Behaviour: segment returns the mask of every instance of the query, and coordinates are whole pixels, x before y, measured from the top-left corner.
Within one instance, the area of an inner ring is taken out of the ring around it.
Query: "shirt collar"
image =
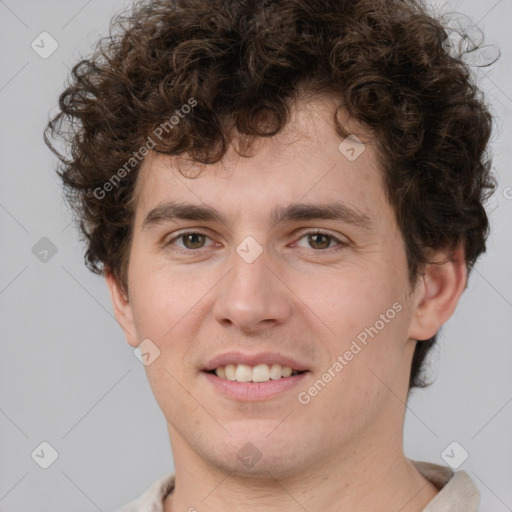
[[[477,512],[480,501],[480,494],[472,480],[465,471],[454,472],[448,467],[426,462],[411,460],[416,469],[428,480],[437,487],[440,491],[423,510],[423,512]],[[118,512],[163,512],[163,504],[165,497],[174,489],[175,475],[171,473],[156,480],[137,501],[127,505],[131,506],[119,510]]]

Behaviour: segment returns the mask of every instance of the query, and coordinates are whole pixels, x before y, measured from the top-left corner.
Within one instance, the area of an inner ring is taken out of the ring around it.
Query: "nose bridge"
[[[231,260],[231,270],[223,281],[221,291],[216,299],[215,308],[215,316],[218,322],[224,323],[228,322],[236,325],[242,330],[257,330],[269,326],[269,322],[280,323],[289,315],[289,303],[286,296],[286,289],[275,275],[276,271],[272,269],[272,259],[269,253],[253,237],[247,237],[236,247]]]

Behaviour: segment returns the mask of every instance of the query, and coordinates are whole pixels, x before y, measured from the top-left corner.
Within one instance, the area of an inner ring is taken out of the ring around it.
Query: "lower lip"
[[[250,382],[238,382],[220,378],[213,374],[203,372],[208,381],[222,394],[229,398],[241,401],[258,401],[268,399],[293,388],[303,381],[310,372],[306,372],[292,376],[260,383]]]

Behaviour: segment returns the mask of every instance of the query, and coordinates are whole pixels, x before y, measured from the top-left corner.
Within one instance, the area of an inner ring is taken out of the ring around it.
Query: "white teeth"
[[[242,364],[238,364],[236,368],[235,376],[235,380],[239,382],[249,382],[252,378],[252,370],[250,366]]]
[[[277,380],[284,377],[289,377],[294,373],[292,368],[273,363],[272,365],[264,364],[257,365],[253,367],[245,364],[229,364],[223,367],[218,367],[215,371],[215,373],[218,377],[232,381],[243,382],[266,382],[270,380]]]
[[[281,378],[282,368],[280,364],[272,364],[271,368],[270,369],[270,377],[272,380],[276,380]]]
[[[267,364],[261,364],[252,368],[252,381],[257,382],[265,382],[269,380],[270,380],[271,376],[269,368]]]
[[[282,367],[281,377],[287,377],[291,376],[292,372],[292,369],[289,367]]]
[[[235,379],[236,366],[233,364],[229,364],[225,366],[225,375],[228,380],[232,381],[236,380]],[[219,376],[222,376],[218,374],[216,370],[217,376],[221,377]]]

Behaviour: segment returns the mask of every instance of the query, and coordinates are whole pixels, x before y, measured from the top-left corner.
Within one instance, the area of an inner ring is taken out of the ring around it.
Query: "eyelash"
[[[332,241],[338,242],[337,246],[326,248],[328,249],[310,249],[316,252],[335,252],[340,250],[348,245],[346,242],[344,242],[329,232],[320,230],[311,230],[303,233],[299,239],[300,240],[305,237],[312,235],[320,235],[324,236],[328,238]]]
[[[321,252],[337,252],[349,244],[342,241],[330,233],[330,232],[318,230],[311,230],[302,234],[298,241],[307,236],[312,235],[320,235],[325,236],[338,243],[339,247],[332,247],[325,249],[310,249],[316,253]],[[188,232],[183,232],[169,240],[168,242],[163,245],[168,246],[172,245],[174,241],[181,239],[189,235],[199,235],[210,238],[206,233],[199,231],[186,231]],[[199,249],[187,249],[185,250],[177,248],[173,248],[174,251],[189,256],[196,254],[203,249],[207,249],[203,247]]]

